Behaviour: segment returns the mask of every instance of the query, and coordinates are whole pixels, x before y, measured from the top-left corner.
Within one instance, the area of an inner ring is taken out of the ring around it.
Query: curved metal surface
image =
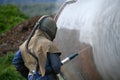
[[[62,56],[61,58],[63,59],[71,54],[75,52],[78,52],[87,47],[91,47],[89,48],[80,54],[76,58],[62,66],[62,70],[65,80],[99,80],[101,79],[99,74],[97,73],[94,63],[92,53],[92,47],[88,44],[83,43],[78,40],[79,36],[79,30],[73,30],[75,29],[71,30],[66,28],[61,28],[63,29],[59,29],[55,40],[54,41],[58,47],[62,52]]]
[[[63,73],[66,80],[119,80],[120,78],[120,74],[119,70],[120,64],[120,58],[119,60],[120,54],[119,55],[120,49],[119,50],[120,45],[120,23],[119,25],[120,19],[120,13],[119,8],[120,10],[120,4],[119,6],[120,1],[118,0],[91,0],[93,1],[85,0],[78,0],[78,2],[72,5],[65,7],[60,16],[58,19],[57,23],[58,27],[58,31],[56,37],[55,42],[58,47],[62,52],[63,53],[61,58],[63,59],[68,56],[74,52],[77,52],[81,50],[87,46],[87,47],[90,46],[91,48],[82,53],[73,60],[70,62],[64,65],[62,68]]]

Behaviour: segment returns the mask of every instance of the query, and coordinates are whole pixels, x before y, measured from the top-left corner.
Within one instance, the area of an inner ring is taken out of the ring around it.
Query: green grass
[[[18,73],[12,63],[13,58],[14,54],[12,53],[10,53],[2,57],[0,57],[0,80],[24,80],[26,79],[22,77],[19,73],[19,71]]]
[[[26,20],[27,19],[29,18],[21,12],[19,8],[13,5],[0,5],[0,34],[5,32],[9,30],[17,25],[22,22]]]

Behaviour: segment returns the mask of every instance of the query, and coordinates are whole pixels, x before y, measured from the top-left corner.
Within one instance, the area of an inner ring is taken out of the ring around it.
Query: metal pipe
[[[58,18],[62,11],[68,3],[69,4],[76,2],[78,0],[66,0],[62,5],[56,14],[54,18],[54,19],[56,22]]]

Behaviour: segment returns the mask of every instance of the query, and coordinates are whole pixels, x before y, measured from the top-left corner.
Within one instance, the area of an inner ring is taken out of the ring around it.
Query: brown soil
[[[19,47],[19,45],[23,43],[27,38],[32,29],[33,29],[34,25],[36,22],[40,17],[41,16],[37,16],[30,18],[30,19],[23,22],[19,24],[13,28],[9,31],[5,33],[0,35],[0,56],[2,56],[7,53],[10,52],[15,52]]]

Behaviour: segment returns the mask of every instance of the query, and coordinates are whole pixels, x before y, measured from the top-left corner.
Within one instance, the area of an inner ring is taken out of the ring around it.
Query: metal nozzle
[[[78,56],[78,53],[74,53],[72,54],[63,60],[61,62],[62,65],[66,63],[71,60],[77,56]]]

